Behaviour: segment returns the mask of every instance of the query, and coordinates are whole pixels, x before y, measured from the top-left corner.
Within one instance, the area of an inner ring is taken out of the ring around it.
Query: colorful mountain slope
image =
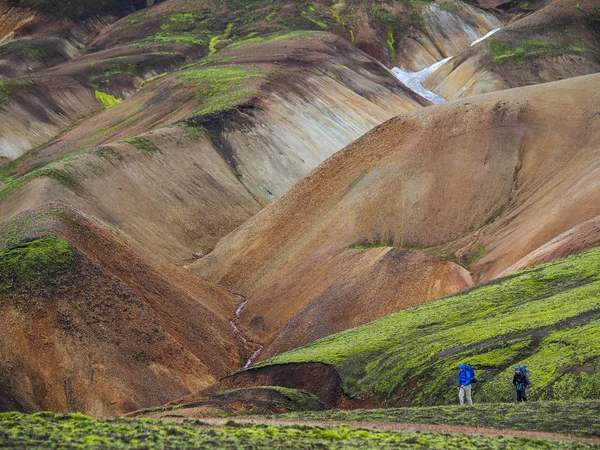
[[[374,314],[383,315],[442,296],[443,289],[461,290],[456,281],[467,266],[476,282],[493,279],[517,261],[560,234],[599,214],[600,194],[596,180],[600,144],[598,98],[599,75],[474,97],[466,101],[431,107],[393,119],[369,133],[329,159],[275,203],[266,208],[220,242],[212,253],[189,268],[249,298],[241,318],[241,328],[268,348],[277,339],[277,352],[358,322],[366,323]],[[446,261],[447,275],[437,276],[429,264],[441,264],[438,260]],[[413,252],[430,254],[418,264]],[[436,285],[443,288],[432,295],[428,289]],[[357,316],[344,316],[349,311],[361,311]]]
[[[427,79],[423,84],[427,88],[448,99],[455,99],[492,91],[553,81],[600,72],[600,8],[596,0],[584,0],[575,2],[566,0],[552,0],[538,3],[523,15],[518,15],[517,19],[485,41],[470,48],[445,64]]]
[[[529,269],[434,302],[394,314],[360,327],[327,337],[307,346],[274,357],[228,380],[223,380],[223,384],[241,383],[261,374],[276,379],[278,369],[286,366],[321,363],[333,367],[341,379],[344,394],[360,403],[369,398],[381,405],[430,405],[455,403],[456,368],[460,362],[471,364],[483,382],[475,387],[475,395],[478,402],[503,402],[513,399],[512,373],[514,364],[528,365],[532,384],[528,396],[533,399],[596,399],[600,383],[600,368],[598,356],[600,321],[600,248],[588,252]]]
[[[241,364],[248,351],[231,332],[228,321],[235,299],[227,292],[154,255],[139,252],[120,234],[64,205],[52,204],[0,224],[0,326],[3,331],[0,341],[0,410],[39,411],[81,411],[105,417],[161,403],[205,387]]]

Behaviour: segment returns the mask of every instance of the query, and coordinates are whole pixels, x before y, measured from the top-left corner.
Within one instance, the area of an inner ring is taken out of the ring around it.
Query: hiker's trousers
[[[471,394],[472,390],[472,385],[470,384],[466,386],[465,386],[460,389],[459,390],[459,399],[460,405],[464,405],[464,401],[465,395],[469,405],[473,405],[473,403]]]
[[[524,389],[522,390],[517,390],[517,402],[526,402],[527,400],[526,394],[526,390]]]

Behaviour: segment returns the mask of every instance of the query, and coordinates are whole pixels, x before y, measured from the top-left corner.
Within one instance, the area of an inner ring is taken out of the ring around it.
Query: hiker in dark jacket
[[[517,402],[526,402],[527,400],[526,393],[526,389],[530,383],[529,379],[525,372],[517,365],[513,378],[513,384],[516,388],[517,394]]]
[[[471,393],[472,386],[471,383],[471,377],[469,372],[466,368],[466,364],[460,364],[459,366],[458,379],[458,383],[457,383],[459,395],[459,399],[460,405],[464,405],[464,397],[466,396],[468,404],[472,407],[473,403]]]

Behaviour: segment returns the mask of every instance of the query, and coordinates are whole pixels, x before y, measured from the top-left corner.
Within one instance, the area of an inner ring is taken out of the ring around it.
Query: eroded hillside
[[[0,246],[0,323],[5,332],[0,340],[0,408],[4,410],[36,411],[41,410],[66,411],[78,410],[105,417],[167,401],[173,398],[205,387],[240,364],[246,351],[241,342],[232,335],[228,321],[230,309],[235,306],[235,298],[224,290],[199,278],[161,258],[137,250],[118,232],[61,204],[54,204],[25,213],[2,224]]]
[[[71,2],[0,0],[0,327],[8,331],[0,339],[0,410],[81,411],[99,416],[110,416],[183,398],[200,401],[199,408],[225,415],[248,406],[266,411],[315,409],[333,405],[417,404],[449,402],[438,383],[448,380],[456,358],[478,349],[485,374],[500,381],[510,362],[529,357],[537,365],[545,344],[558,347],[570,364],[559,376],[550,375],[536,397],[552,398],[568,379],[589,390],[596,387],[593,347],[567,352],[583,333],[594,332],[597,307],[594,295],[600,208],[597,174],[600,143],[600,80],[598,70],[597,2],[554,0],[528,2],[398,1],[170,0],[156,1],[104,0]],[[427,364],[437,380],[417,395],[414,378],[406,374],[425,358],[398,346],[394,336],[418,340],[420,352],[435,347],[436,360]],[[470,303],[483,337],[451,347],[446,335],[464,327],[465,311],[457,302]],[[519,328],[514,336],[486,329],[492,311],[500,311],[502,323]],[[511,276],[515,271],[593,249],[583,256]],[[225,375],[250,364],[258,357],[262,367],[213,384]],[[535,319],[526,326],[514,318],[513,309],[530,308]],[[488,389],[484,398],[496,402],[504,392]],[[507,275],[496,292],[493,284],[473,286]],[[358,343],[382,340],[365,354]],[[283,383],[312,393],[261,385]],[[436,319],[412,323],[414,313]],[[515,289],[524,291],[519,299],[506,293]],[[317,378],[325,382],[315,391],[311,386]],[[315,341],[319,342],[290,353],[282,353]],[[405,355],[405,367],[394,358]]]
[[[367,322],[401,308],[432,300],[469,286],[470,278],[463,267],[468,267],[476,282],[492,279],[530,253],[562,233],[600,214],[596,172],[600,147],[598,97],[599,75],[480,96],[464,101],[431,107],[389,120],[328,160],[281,198],[222,240],[211,254],[191,266],[192,270],[250,298],[241,322],[243,326],[257,341],[273,345],[272,355],[356,324]],[[580,251],[581,246],[573,245],[570,252]]]
[[[221,380],[219,389],[257,385],[274,385],[306,389],[317,395],[330,406],[340,407],[414,405],[420,406],[455,403],[455,395],[456,368],[460,361],[474,366],[482,382],[475,389],[477,401],[484,403],[506,402],[514,395],[511,380],[515,363],[527,366],[533,383],[529,391],[529,399],[596,399],[599,380],[598,339],[600,304],[598,274],[600,266],[600,251],[595,249],[588,252],[529,269],[444,299],[391,315],[363,326],[330,336],[307,346],[276,356],[248,370]]]
[[[541,1],[529,10],[522,10],[518,18],[484,42],[470,48],[442,66],[424,82],[424,86],[447,99],[455,99],[492,91],[560,80],[568,78],[600,72],[600,7],[596,0],[585,0],[574,2],[565,0]]]

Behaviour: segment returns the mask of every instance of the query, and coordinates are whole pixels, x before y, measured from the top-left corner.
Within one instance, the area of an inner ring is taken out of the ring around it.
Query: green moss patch
[[[211,67],[204,67],[200,65],[196,68],[180,72],[176,76],[182,83],[194,86],[197,90],[197,95],[200,99],[200,104],[193,113],[192,117],[208,115],[233,108],[244,100],[258,94],[256,91],[247,89],[247,82],[251,79],[264,77],[265,75],[257,65],[226,65]]]
[[[64,171],[52,168],[43,168],[28,173],[20,177],[16,178],[9,177],[4,179],[5,183],[0,189],[0,198],[4,197],[19,188],[35,179],[43,177],[53,179],[68,187],[75,187],[75,182],[71,175]]]
[[[342,378],[344,392],[351,397],[367,394],[392,397],[400,404],[422,405],[451,404],[456,402],[456,366],[463,361],[475,367],[482,382],[476,386],[474,394],[477,402],[504,402],[513,400],[512,368],[516,363],[529,366],[533,384],[529,391],[529,399],[597,399],[600,395],[600,366],[600,248],[588,252],[523,271],[504,279],[496,280],[450,297],[397,313],[362,326],[324,338],[304,347],[279,355],[253,367],[253,369],[280,364],[317,362],[334,365]]]
[[[103,91],[96,90],[95,93],[96,99],[101,102],[103,106],[105,109],[109,109],[119,104],[123,101],[123,99],[117,98],[113,95],[102,92]]]
[[[517,448],[538,449],[585,449],[594,447],[588,444],[515,438],[472,436],[371,431],[342,426],[327,427],[258,425],[244,425],[230,422],[224,427],[207,427],[192,419],[177,423],[147,419],[137,420],[117,420],[99,421],[80,414],[55,414],[44,412],[30,415],[15,413],[0,413],[0,446],[16,448],[147,448],[151,449],[174,448],[264,449],[321,449],[376,448],[381,449],[404,448],[423,449],[440,448],[513,449]]]
[[[422,408],[392,408],[386,409],[317,411],[290,413],[275,417],[283,419],[388,422],[419,423],[481,427],[503,429],[526,430],[574,434],[586,436],[600,436],[600,405],[600,401],[554,401],[550,402],[531,402],[523,404],[475,404],[472,409],[458,406],[441,406]]]
[[[16,289],[20,290],[32,284],[43,285],[50,283],[54,283],[57,277],[71,270],[76,262],[73,250],[69,243],[54,237],[46,237],[27,242],[22,242],[0,252],[0,293]]]
[[[568,43],[553,42],[534,40],[524,40],[516,44],[510,44],[499,41],[495,39],[490,39],[489,46],[492,62],[498,65],[509,61],[513,61],[519,64],[523,63],[527,60],[533,58],[557,56],[568,54],[576,54],[584,52],[585,48]]]

